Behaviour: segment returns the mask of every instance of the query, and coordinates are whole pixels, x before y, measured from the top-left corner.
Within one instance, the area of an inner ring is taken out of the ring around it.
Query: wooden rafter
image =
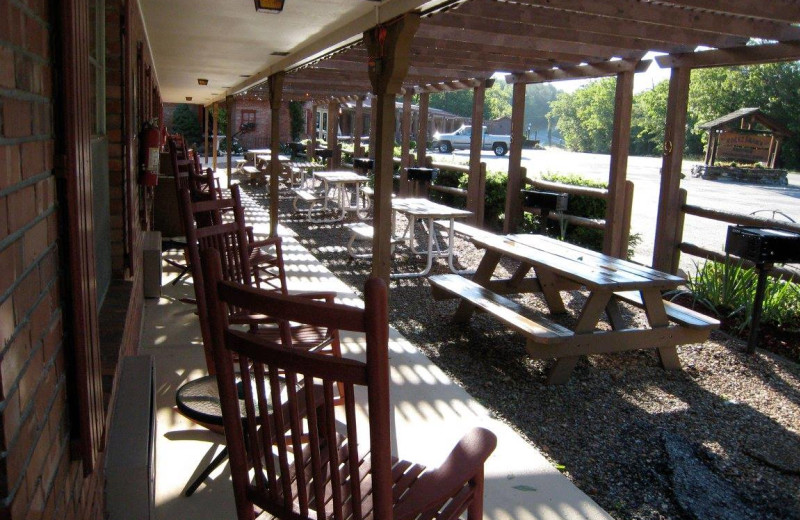
[[[714,50],[657,57],[656,62],[663,68],[676,68],[680,67],[699,68],[720,67],[800,60],[800,42],[792,42],[790,43],[769,44],[757,46],[747,46],[731,49]]]
[[[720,34],[727,34],[778,40],[797,38],[798,28],[791,25],[792,19],[789,12],[786,17],[770,21],[759,19],[750,19],[732,16],[725,16],[717,12],[688,9],[674,1],[654,2],[644,2],[637,0],[592,1],[580,0],[559,0],[555,2],[548,0],[515,0],[520,3],[548,8],[560,11],[594,14],[635,23],[651,23],[667,27],[688,28]],[[707,4],[713,4],[719,8],[724,5],[728,9],[736,9],[732,5],[742,3],[738,1],[723,2],[716,0],[708,0]],[[797,2],[777,2],[778,3],[795,5],[789,10],[797,12]],[[762,5],[773,3],[757,0]]]
[[[626,60],[617,60],[571,67],[564,67],[557,69],[548,69],[509,75],[505,77],[507,83],[536,83],[601,77],[617,75],[622,72],[643,72],[650,66],[651,60],[630,61]]]

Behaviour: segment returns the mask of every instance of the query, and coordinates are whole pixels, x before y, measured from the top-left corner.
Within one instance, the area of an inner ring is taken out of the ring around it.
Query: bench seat
[[[688,328],[703,330],[717,329],[720,325],[719,321],[703,314],[664,299],[664,305],[667,316],[673,321]],[[620,291],[613,294],[620,300],[640,308],[644,307],[641,295],[638,291]]]
[[[374,235],[374,227],[365,223],[356,223],[347,225],[350,231],[350,237],[347,246],[347,252],[350,259],[365,258],[369,258],[373,255],[370,253],[355,253],[353,247],[356,241],[367,241],[372,242]],[[392,253],[394,250],[394,246],[402,240],[396,237],[392,237],[390,241]]]
[[[478,238],[496,236],[494,233],[464,223],[459,221],[453,221],[453,230],[455,234],[470,238]],[[434,224],[448,231],[450,224],[450,220],[438,220]]]
[[[522,308],[519,304],[503,296],[497,294],[459,275],[449,274],[431,276],[428,280],[435,291],[441,291],[455,295],[471,303],[483,311],[491,314],[503,323],[524,336],[530,341],[534,343],[549,345],[562,343],[574,336],[572,331],[543,317],[538,317],[534,320],[519,314]]]

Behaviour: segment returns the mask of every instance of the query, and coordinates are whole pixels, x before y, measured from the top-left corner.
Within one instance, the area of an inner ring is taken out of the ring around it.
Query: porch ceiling
[[[451,90],[472,84],[463,80],[488,77],[496,72],[515,73],[507,79],[532,82],[612,75],[626,67],[641,71],[640,59],[650,50],[674,55],[658,62],[664,66],[695,63],[701,66],[742,62],[776,61],[800,58],[800,2],[793,0],[607,0],[600,2],[581,0],[388,0],[377,2],[362,0],[287,0],[283,13],[277,15],[256,13],[252,0],[140,0],[164,101],[181,102],[190,95],[197,104],[224,99],[225,93],[267,96],[265,78],[278,71],[287,70],[283,98],[320,100],[369,93],[367,70],[368,54],[361,38],[363,31],[409,11],[422,12],[422,21],[413,41],[409,73],[403,88],[432,91]],[[197,85],[197,78],[208,78],[208,86]],[[273,56],[275,51],[289,52],[289,56]],[[703,51],[723,48],[720,55]]]
[[[365,0],[287,0],[283,12],[274,14],[256,12],[253,0],[139,0],[160,86],[162,98],[165,102],[184,102],[187,96],[192,96],[192,102],[205,104],[272,73],[314,56],[323,54],[349,40],[360,38],[364,30],[420,6],[439,3],[443,0],[384,0],[380,2]],[[197,78],[209,79],[208,86],[197,85]],[[272,52],[288,52],[289,56],[273,56]]]
[[[692,63],[693,55],[703,55],[695,62],[701,66],[715,63],[726,64],[800,59],[800,3],[789,0],[766,2],[759,0],[607,0],[600,3],[577,0],[458,0],[422,12],[423,18],[412,44],[409,73],[404,83],[406,89],[437,91],[465,88],[470,78],[486,78],[497,72],[513,73],[507,80],[535,82],[614,75],[624,68],[644,70],[640,60],[649,50],[678,56],[683,64]],[[362,41],[358,40],[318,60],[288,70],[284,88],[284,99],[323,99],[368,94],[370,87],[367,72],[368,53]],[[247,92],[266,96],[266,84]],[[708,49],[724,49],[723,53],[707,53]],[[757,38],[764,52],[753,47]],[[675,61],[659,60],[666,67]]]

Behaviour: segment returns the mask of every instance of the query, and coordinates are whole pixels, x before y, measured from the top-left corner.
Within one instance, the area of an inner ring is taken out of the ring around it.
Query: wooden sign
[[[762,162],[767,163],[769,160],[769,154],[772,137],[768,135],[736,132],[722,132],[719,137],[716,160],[742,161],[750,163]]]

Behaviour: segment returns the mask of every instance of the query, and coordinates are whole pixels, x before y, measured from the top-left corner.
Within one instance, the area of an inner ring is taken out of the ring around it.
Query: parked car
[[[456,149],[469,149],[472,132],[472,127],[468,125],[464,125],[454,132],[442,134],[438,132],[434,134],[433,148],[443,153],[449,153]],[[506,154],[510,147],[511,135],[498,135],[486,133],[485,125],[482,129],[483,136],[482,143],[482,149],[490,149],[494,151],[495,155],[502,156]]]

